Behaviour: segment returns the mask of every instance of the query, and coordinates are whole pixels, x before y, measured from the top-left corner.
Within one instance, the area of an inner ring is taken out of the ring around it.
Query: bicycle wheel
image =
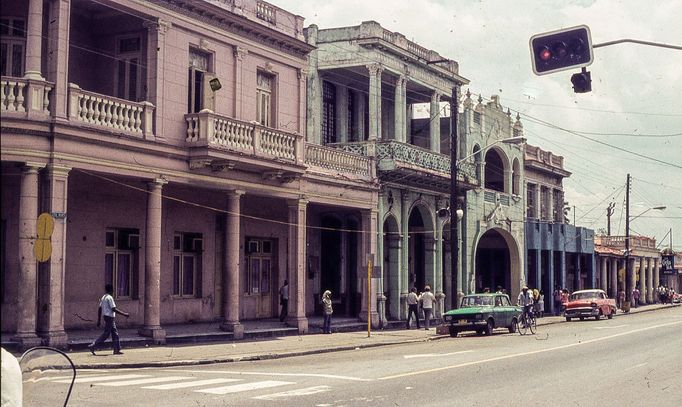
[[[528,326],[531,333],[531,334],[535,334],[537,329],[537,320],[535,316],[534,315],[530,315],[532,316],[529,316]]]
[[[527,317],[523,315],[522,315],[518,321],[517,324],[517,331],[518,331],[520,335],[525,335],[527,332],[528,328]]]

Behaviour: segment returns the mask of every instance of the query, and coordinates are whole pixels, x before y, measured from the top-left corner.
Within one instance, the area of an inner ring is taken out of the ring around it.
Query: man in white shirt
[[[418,313],[418,306],[419,296],[417,295],[417,291],[415,287],[413,287],[407,297],[408,313],[406,324],[406,329],[410,329],[410,323],[411,317],[413,314],[416,322],[417,329],[420,329],[420,325]]]
[[[279,317],[280,322],[284,322],[288,315],[289,288],[288,282],[285,278],[283,286],[279,288],[280,300],[281,310],[280,315],[280,319]]]
[[[115,355],[123,354],[121,351],[119,336],[115,322],[115,314],[118,313],[128,318],[130,314],[117,309],[113,296],[113,288],[112,284],[106,284],[105,289],[106,293],[101,297],[98,313],[97,327],[100,327],[102,316],[104,316],[105,326],[103,333],[92,344],[88,345],[88,348],[94,356],[95,354],[95,350],[97,346],[103,343],[111,336]]]
[[[430,330],[430,321],[435,300],[434,294],[430,292],[430,286],[426,285],[424,289],[425,292],[421,294],[420,299],[422,303],[422,308],[424,312],[425,324],[425,330]]]

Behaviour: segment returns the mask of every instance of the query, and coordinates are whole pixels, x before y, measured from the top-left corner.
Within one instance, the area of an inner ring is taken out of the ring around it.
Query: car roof
[[[604,290],[600,289],[588,289],[584,290],[574,291],[573,294],[580,293],[597,292],[605,292]]]
[[[499,293],[475,293],[471,294],[465,295],[465,297],[480,296],[492,296],[501,295],[505,295],[507,294]]]

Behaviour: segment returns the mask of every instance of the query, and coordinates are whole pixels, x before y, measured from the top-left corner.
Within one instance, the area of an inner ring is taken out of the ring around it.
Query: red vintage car
[[[586,290],[577,291],[571,294],[565,308],[564,315],[567,321],[571,321],[572,318],[578,318],[583,321],[586,317],[593,317],[598,320],[605,316],[610,320],[616,312],[616,304],[614,299],[609,299],[606,293],[600,289],[590,289]]]

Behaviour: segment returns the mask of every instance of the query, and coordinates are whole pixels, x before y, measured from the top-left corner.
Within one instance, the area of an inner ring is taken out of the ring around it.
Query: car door
[[[501,295],[496,295],[494,301],[494,313],[495,323],[497,327],[505,327],[510,325],[511,311],[509,308],[509,302],[505,296]]]

